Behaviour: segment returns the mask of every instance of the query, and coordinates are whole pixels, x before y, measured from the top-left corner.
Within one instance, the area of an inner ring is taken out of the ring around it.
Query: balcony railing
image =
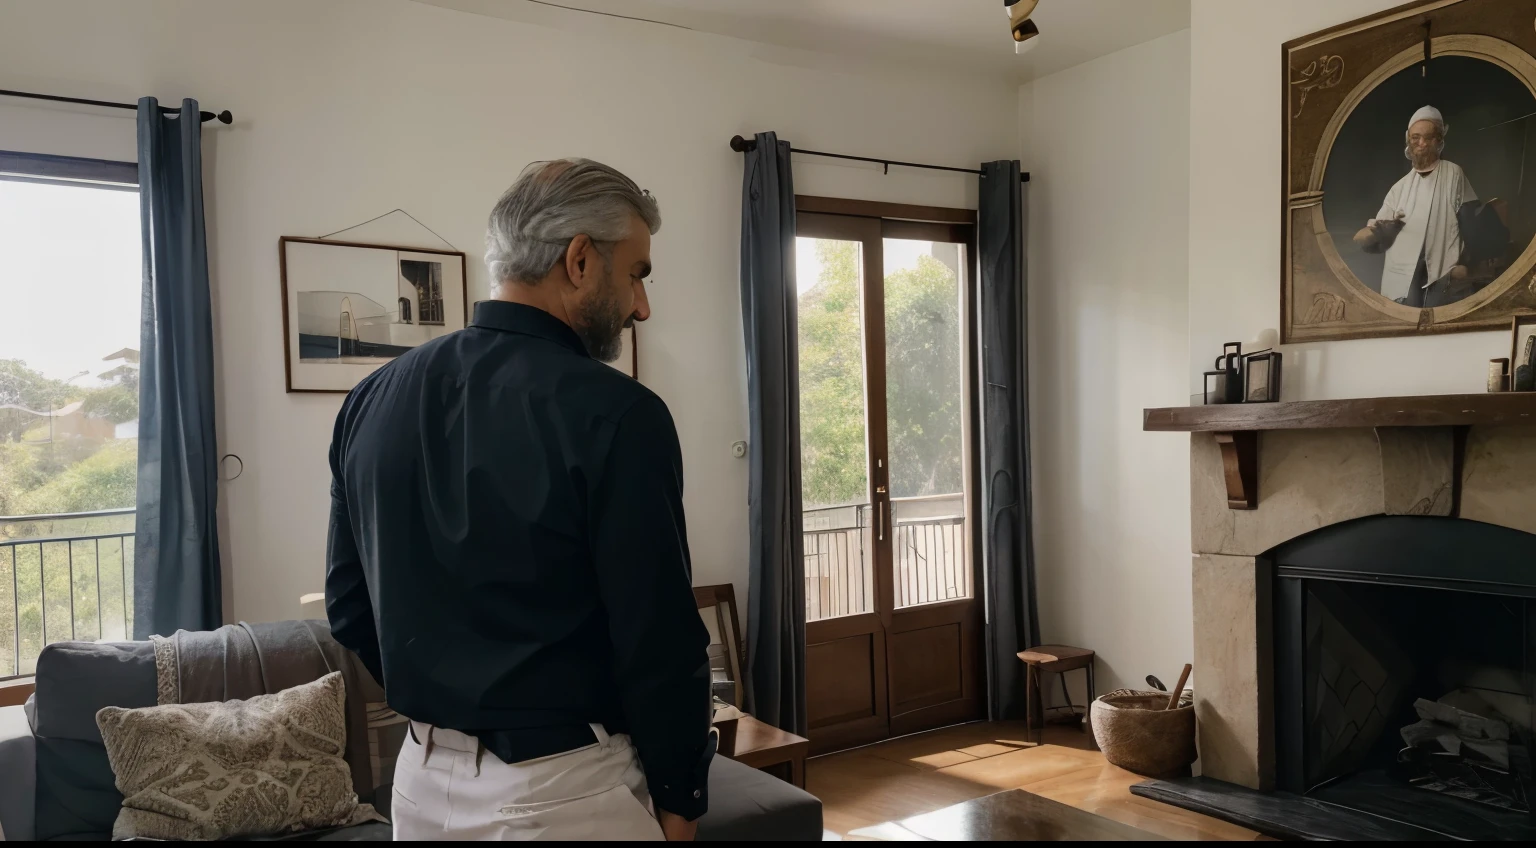
[[[866,551],[872,551],[869,525],[870,506],[865,504],[807,511],[803,514],[805,528],[803,537],[805,573],[806,618],[811,621],[874,611],[873,572],[866,561]]]
[[[895,518],[892,538],[895,582],[894,595],[897,608],[971,597],[972,587],[968,536],[964,514],[964,495],[954,494],[919,498],[893,499],[892,507]],[[867,503],[805,511],[803,540],[805,564],[806,613],[808,621],[872,612],[875,608],[872,563],[872,507]]]
[[[86,513],[0,517],[0,529],[12,535],[0,535],[0,679],[33,674],[38,654],[46,644],[68,640],[131,639],[133,615],[133,509]]]

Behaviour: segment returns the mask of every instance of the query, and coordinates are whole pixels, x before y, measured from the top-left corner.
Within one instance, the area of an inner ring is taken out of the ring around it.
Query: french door
[[[807,710],[812,752],[824,752],[981,717],[985,685],[980,676],[980,611],[973,512],[972,271],[974,212],[797,198],[798,338],[807,637]]]

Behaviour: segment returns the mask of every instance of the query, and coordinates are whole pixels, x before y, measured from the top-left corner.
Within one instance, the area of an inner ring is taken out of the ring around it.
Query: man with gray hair
[[[416,348],[373,373],[351,391],[337,419],[330,458],[334,478],[325,601],[333,632],[383,683],[389,706],[411,723],[396,765],[392,815],[396,839],[690,839],[707,805],[707,773],[711,756],[709,638],[694,603],[682,501],[681,455],[674,423],[663,401],[636,381],[603,363],[618,356],[622,331],[652,314],[646,293],[651,237],[661,226],[657,202],[622,174],[598,162],[572,158],[530,165],[490,212],[486,256],[493,299],[479,303],[469,327]]]
[[[1411,161],[1411,170],[1390,188],[1379,211],[1353,239],[1367,253],[1386,253],[1380,288],[1381,295],[1408,306],[1422,307],[1432,298],[1427,290],[1440,281],[1466,276],[1467,269],[1459,264],[1464,246],[1457,217],[1463,205],[1478,198],[1463,170],[1457,164],[1441,159],[1448,128],[1439,109],[1427,105],[1412,115],[1405,133],[1404,155]]]

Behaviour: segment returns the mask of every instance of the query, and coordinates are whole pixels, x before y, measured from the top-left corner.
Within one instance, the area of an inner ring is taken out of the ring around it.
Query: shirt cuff
[[[664,779],[659,775],[648,775],[647,782],[653,803],[658,810],[678,815],[691,822],[701,817],[708,810],[708,773],[710,764],[718,745],[718,736],[712,727],[707,743],[697,763],[683,777],[671,776]]]

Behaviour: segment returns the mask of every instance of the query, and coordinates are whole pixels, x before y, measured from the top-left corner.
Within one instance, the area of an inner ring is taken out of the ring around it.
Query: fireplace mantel
[[[1536,392],[1496,393],[1234,404],[1144,409],[1144,431],[1225,432],[1332,428],[1417,427],[1536,423]]]
[[[1258,431],[1342,428],[1448,428],[1458,471],[1468,426],[1536,423],[1536,392],[1521,392],[1329,400],[1271,403],[1248,403],[1144,409],[1144,431],[1213,432],[1222,454],[1229,509],[1251,510],[1257,508]]]

